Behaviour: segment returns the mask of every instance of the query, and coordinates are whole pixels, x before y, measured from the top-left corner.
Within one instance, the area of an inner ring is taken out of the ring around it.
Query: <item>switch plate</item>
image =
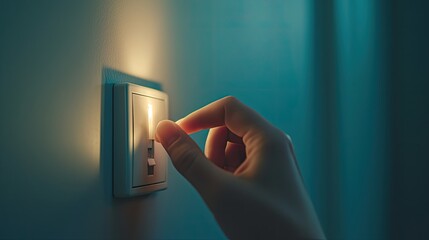
[[[114,84],[114,122],[113,124],[114,128],[113,135],[114,139],[113,180],[113,191],[115,197],[128,197],[146,194],[167,188],[168,156],[162,145],[154,140],[156,126],[160,120],[168,119],[168,96],[163,92],[153,89],[129,83]]]

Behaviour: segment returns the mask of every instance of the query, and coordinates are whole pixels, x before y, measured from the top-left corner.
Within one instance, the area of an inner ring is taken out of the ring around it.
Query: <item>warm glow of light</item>
[[[154,129],[153,122],[153,111],[152,104],[148,104],[148,115],[147,113],[148,119],[148,131],[149,139],[154,139],[153,132],[153,127]]]
[[[109,32],[108,37],[113,38],[107,57],[107,65],[126,73],[132,75],[146,79],[160,81],[166,78],[169,59],[171,59],[169,47],[171,44],[169,35],[169,24],[168,5],[163,1],[150,0],[152,1],[129,1],[125,4],[123,1],[118,1],[113,8],[115,13],[112,16],[112,23],[111,27],[113,32]]]

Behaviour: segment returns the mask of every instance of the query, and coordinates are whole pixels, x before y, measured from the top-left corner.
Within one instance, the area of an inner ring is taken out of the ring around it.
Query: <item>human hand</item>
[[[293,146],[289,137],[264,119],[257,113],[233,97],[226,97],[210,104],[190,114],[176,123],[167,120],[159,122],[156,132],[156,140],[162,144],[168,153],[175,167],[196,189],[209,207],[226,236],[232,239],[325,239],[324,235],[309,197],[305,189],[296,161]],[[210,129],[206,142],[204,155],[197,144],[187,135],[205,129]]]

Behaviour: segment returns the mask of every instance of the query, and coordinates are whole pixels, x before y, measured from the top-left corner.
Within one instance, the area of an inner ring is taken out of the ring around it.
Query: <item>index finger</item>
[[[200,109],[193,112],[179,121],[178,122],[182,129],[189,134],[195,132],[205,129],[222,126],[226,126],[231,132],[240,137],[245,137],[245,135],[255,131],[259,132],[271,126],[265,119],[252,109],[242,103],[234,97],[229,96],[211,103]]]

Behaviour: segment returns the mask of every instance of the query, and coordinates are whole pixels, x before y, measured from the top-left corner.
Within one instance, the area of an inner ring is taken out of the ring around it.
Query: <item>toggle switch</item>
[[[165,189],[167,186],[167,168],[168,156],[162,145],[154,140],[155,129],[158,122],[168,118],[168,96],[163,92],[149,88],[129,83],[123,83],[114,85],[114,140],[113,179],[114,183],[113,190],[115,197],[127,197],[146,194],[156,191]]]
[[[154,141],[153,139],[149,139],[148,142],[148,147],[147,145],[148,151],[148,157],[149,159],[153,159],[154,157]]]
[[[147,175],[149,176],[154,175],[154,170],[156,163],[154,157],[154,141],[153,139],[149,139],[148,144],[148,160],[147,158],[148,168]]]
[[[148,161],[148,170],[147,172],[148,176],[153,176],[154,174],[154,170],[156,163],[154,159],[153,158],[149,158]]]

